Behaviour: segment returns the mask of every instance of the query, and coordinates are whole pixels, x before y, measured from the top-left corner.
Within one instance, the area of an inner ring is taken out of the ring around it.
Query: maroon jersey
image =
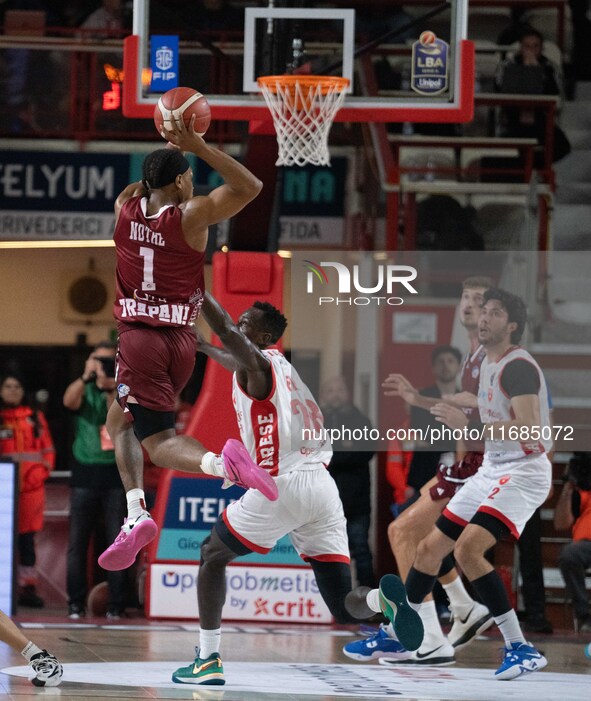
[[[486,351],[482,345],[479,345],[477,349],[471,355],[468,351],[463,361],[460,373],[460,382],[461,390],[468,392],[477,396],[479,387],[480,373],[481,365],[486,355]],[[464,413],[470,418],[477,409],[465,408]]]
[[[182,212],[178,207],[171,205],[163,207],[155,215],[147,215],[147,198],[133,197],[122,206],[114,233],[117,256],[115,318],[123,322],[162,327],[173,327],[186,326],[195,320],[202,305],[204,290],[204,267],[205,253],[196,251],[187,244],[183,235],[181,222]]]

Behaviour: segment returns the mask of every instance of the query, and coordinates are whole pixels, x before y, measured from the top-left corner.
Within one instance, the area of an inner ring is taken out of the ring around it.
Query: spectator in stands
[[[104,534],[107,542],[112,542],[119,533],[119,525],[126,515],[126,498],[117,467],[113,446],[105,426],[107,412],[116,395],[115,364],[116,345],[103,340],[94,349],[86,361],[83,373],[66,388],[63,399],[64,406],[75,413],[75,434],[72,450],[74,458],[71,482],[70,527],[67,563],[67,589],[70,618],[77,619],[85,615],[88,583],[87,565],[89,545],[92,535],[98,533],[104,521]],[[109,595],[106,617],[115,620],[123,614],[124,606],[125,572],[107,572]]]
[[[375,586],[375,578],[372,555],[369,545],[369,534],[371,515],[371,483],[369,463],[375,452],[375,445],[373,441],[363,442],[344,435],[332,441],[333,457],[328,468],[337,485],[342,502],[347,523],[347,531],[351,556],[355,563],[358,585],[371,587]],[[321,393],[321,405],[324,417],[324,428],[342,433],[344,429],[352,431],[371,428],[371,422],[358,408],[351,403],[347,386],[344,377],[332,377],[324,383]]]
[[[24,382],[14,373],[7,373],[0,382],[0,454],[19,463],[18,542],[19,565],[18,570],[18,580],[19,588],[18,601],[19,605],[37,608],[44,607],[44,602],[37,592],[38,579],[36,569],[35,534],[43,528],[45,496],[45,482],[55,465],[55,451],[51,435],[44,414],[39,410],[28,405],[25,399]]]
[[[496,89],[502,93],[525,95],[561,95],[561,69],[543,54],[543,38],[539,31],[527,26],[521,34],[518,51],[499,64],[495,80]],[[546,141],[546,119],[544,109],[529,107],[508,107],[503,109],[500,128],[504,136],[520,138],[536,138],[540,144],[544,145]],[[570,153],[570,144],[566,136],[558,125],[554,125],[554,133],[552,159],[554,163]],[[536,167],[541,167],[544,159],[537,157],[535,161]]]
[[[102,0],[101,6],[96,9],[80,24],[80,28],[87,31],[84,32],[84,36],[91,36],[95,33],[99,36],[107,37],[112,34],[116,35],[129,25],[129,15],[127,5],[123,0]],[[90,30],[96,30],[92,33]]]
[[[585,582],[585,573],[591,566],[591,457],[589,453],[577,452],[570,461],[565,480],[555,508],[554,525],[557,530],[572,529],[572,542],[563,547],[559,557],[559,566],[565,581],[566,590],[571,598],[579,632],[591,633],[591,612],[588,593]]]

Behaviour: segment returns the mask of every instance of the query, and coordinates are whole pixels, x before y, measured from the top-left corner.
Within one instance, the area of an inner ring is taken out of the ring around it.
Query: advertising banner
[[[48,239],[52,240],[111,239],[114,221],[113,208],[115,198],[130,183],[131,160],[130,155],[57,152],[27,152],[3,151],[0,158],[0,240],[31,240]]]
[[[201,545],[228,504],[238,499],[245,492],[242,488],[234,486],[224,490],[219,479],[180,477],[173,477],[170,482],[170,487],[156,554],[156,561],[199,562]],[[240,562],[305,566],[288,537],[284,537],[268,554],[253,553],[242,558]]]
[[[312,570],[308,568],[253,566],[246,565],[241,558],[240,564],[228,566],[226,576],[227,594],[222,616],[224,620],[238,620],[255,622],[332,623],[332,616],[320,596]],[[198,619],[197,586],[198,565],[151,564],[149,572],[149,616],[156,618]]]
[[[280,228],[279,245],[289,247],[293,246],[317,248],[343,245],[345,236],[345,217],[346,183],[348,161],[347,157],[332,157],[331,167],[317,167],[313,166],[285,168],[283,175],[283,193],[279,217]]]

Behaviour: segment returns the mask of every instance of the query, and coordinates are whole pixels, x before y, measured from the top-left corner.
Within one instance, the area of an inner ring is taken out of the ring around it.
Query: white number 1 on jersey
[[[147,247],[140,247],[140,256],[144,257],[142,291],[154,291],[156,288],[153,275],[154,269],[154,250]]]

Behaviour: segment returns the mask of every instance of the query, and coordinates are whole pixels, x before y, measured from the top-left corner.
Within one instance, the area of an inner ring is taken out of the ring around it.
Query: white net
[[[342,105],[349,82],[346,78],[327,76],[268,76],[257,79],[272,115],[277,135],[278,149],[278,158],[276,165],[286,166],[311,164],[321,166],[330,164],[330,156],[328,148],[328,136],[334,117]]]

